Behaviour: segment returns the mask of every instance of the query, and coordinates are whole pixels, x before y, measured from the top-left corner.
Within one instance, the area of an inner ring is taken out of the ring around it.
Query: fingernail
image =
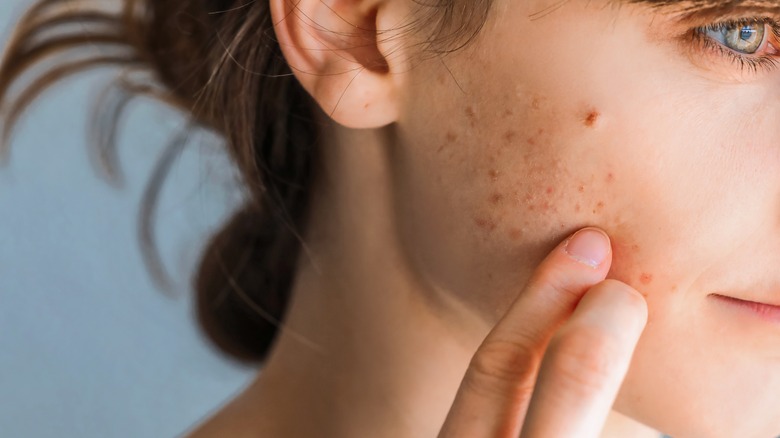
[[[575,233],[565,245],[564,250],[571,258],[592,268],[597,268],[605,261],[610,250],[610,244],[608,236],[601,230],[594,228],[585,228]]]

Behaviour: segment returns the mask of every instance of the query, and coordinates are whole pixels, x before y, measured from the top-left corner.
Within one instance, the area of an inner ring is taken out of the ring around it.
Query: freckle
[[[539,128],[537,132],[538,135],[540,135],[544,134],[545,130],[543,128]]]
[[[593,127],[596,123],[600,117],[600,113],[594,110],[591,110],[587,115],[584,120],[584,124],[588,127]]]
[[[521,229],[516,228],[512,228],[509,233],[510,237],[514,240],[519,240],[521,239],[523,234]]]
[[[456,136],[458,135],[451,131],[449,131],[448,133],[447,131],[446,138],[447,142],[451,143],[456,141],[458,137]]]
[[[607,176],[606,181],[609,183],[613,182],[615,178],[613,173],[609,172]]]
[[[493,275],[492,273],[488,273],[488,279],[492,280],[493,279]]]
[[[492,181],[497,181],[500,174],[500,172],[494,169],[491,169],[488,173]]]
[[[535,145],[536,144],[536,140],[532,137],[530,137],[527,139],[527,143],[531,145]]]
[[[554,188],[552,187],[547,187],[546,192],[547,194],[551,194],[554,193]]]
[[[672,293],[673,292],[676,292],[678,289],[677,285],[673,285],[671,288]]]
[[[503,195],[499,193],[493,193],[490,198],[490,203],[494,204],[495,205],[501,203],[501,202],[503,199]]]
[[[535,97],[532,101],[532,105],[531,103],[532,108],[537,109],[539,109],[541,105],[541,100],[539,97]]]
[[[600,201],[597,204],[597,209],[600,209],[604,207],[604,202]]]
[[[476,114],[474,109],[470,106],[468,106],[465,111],[466,116],[471,119],[472,118],[474,118]]]
[[[580,212],[581,211],[581,207],[580,204],[576,204],[575,209],[576,212]]]
[[[535,206],[533,205],[529,205],[528,208],[529,211],[535,211]]]
[[[511,143],[515,138],[516,136],[516,132],[509,130],[511,131],[507,131],[504,135],[504,139],[507,143]]]
[[[645,285],[646,285],[652,282],[653,278],[652,274],[646,273],[642,273],[640,276],[640,282]]]
[[[631,247],[632,250],[635,251],[639,251],[640,247],[639,245],[635,244],[634,243]]]
[[[443,144],[438,148],[437,153],[441,153],[445,148],[445,146],[447,145]]]
[[[507,117],[513,116],[514,114],[514,112],[510,109],[506,109],[504,112],[504,116]]]
[[[370,103],[367,103],[364,105],[364,109],[368,109],[370,105]]]
[[[578,187],[578,191],[581,193],[582,193],[586,190],[585,189],[583,185],[581,185]]]

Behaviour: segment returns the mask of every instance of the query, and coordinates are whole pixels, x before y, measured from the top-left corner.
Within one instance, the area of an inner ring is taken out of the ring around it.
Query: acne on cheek
[[[505,119],[499,125],[505,128],[495,141],[501,144],[489,144],[481,150],[478,159],[488,166],[484,174],[490,187],[485,204],[473,217],[473,223],[486,239],[491,235],[502,231],[510,240],[519,241],[525,237],[531,221],[559,222],[553,225],[558,231],[567,228],[565,221],[599,215],[608,207],[604,199],[590,199],[597,191],[598,181],[582,181],[575,184],[573,189],[556,186],[555,182],[573,180],[564,158],[551,156],[548,149],[561,140],[555,137],[563,128],[596,129],[601,125],[602,113],[592,105],[568,112],[569,122],[567,127],[560,121],[561,111],[552,107],[543,96],[531,95],[524,104],[525,108],[517,115],[511,104],[497,112],[498,119]],[[472,127],[480,125],[479,114],[472,106],[467,106],[463,111],[465,122]],[[522,175],[502,171],[507,162],[515,164],[522,157]],[[457,136],[449,132],[445,136],[441,151],[456,140]],[[610,185],[616,182],[615,173],[609,172],[604,178],[604,183]],[[509,223],[517,220],[518,216],[529,219],[523,224]],[[561,213],[574,216],[561,219]],[[520,124],[521,119],[526,123]]]

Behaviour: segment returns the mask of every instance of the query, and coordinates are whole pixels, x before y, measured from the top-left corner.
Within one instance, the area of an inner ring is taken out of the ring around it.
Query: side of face
[[[614,257],[609,277],[628,283],[647,296],[650,319],[615,407],[621,412],[676,437],[768,437],[780,434],[780,327],[736,313],[708,295],[714,293],[780,302],[780,255],[780,172],[780,70],[743,70],[735,62],[680,40],[694,25],[642,6],[576,0],[546,12],[552,2],[499,0],[480,35],[468,48],[442,58],[429,59],[409,71],[397,128],[400,142],[394,153],[399,219],[406,249],[434,290],[460,301],[488,323],[495,323],[547,252],[570,233],[588,224],[604,228],[612,238]]]

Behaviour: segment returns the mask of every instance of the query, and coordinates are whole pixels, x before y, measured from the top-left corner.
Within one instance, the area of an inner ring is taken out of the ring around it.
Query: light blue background
[[[205,239],[238,201],[230,167],[212,140],[203,136],[193,139],[170,173],[159,205],[157,228],[164,261],[175,281],[179,298],[170,298],[154,288],[142,264],[136,231],[142,189],[167,140],[182,126],[181,116],[145,98],[133,101],[120,128],[119,156],[127,177],[125,187],[116,190],[99,178],[88,157],[86,132],[89,103],[116,70],[102,68],[68,80],[44,94],[26,114],[15,131],[9,166],[0,169],[0,437],[173,437],[182,433],[247,384],[254,370],[238,367],[217,356],[201,339],[193,318],[189,279]],[[5,44],[13,22],[31,0],[1,0],[0,5],[0,41]]]

